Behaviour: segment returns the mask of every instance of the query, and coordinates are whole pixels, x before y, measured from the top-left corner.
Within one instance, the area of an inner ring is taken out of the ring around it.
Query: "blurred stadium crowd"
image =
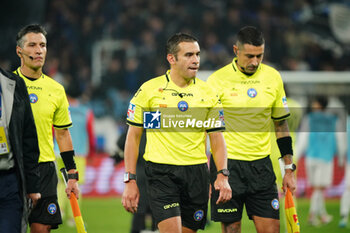
[[[41,0],[26,1],[20,0],[21,4],[8,2],[2,7],[1,22],[1,29],[0,67],[13,70],[20,64],[15,52],[15,32],[25,24],[36,22],[44,25],[48,31],[48,54],[45,72],[65,86],[66,90],[90,102],[97,117],[112,116],[117,121],[123,121],[130,97],[145,80],[164,73],[168,67],[165,58],[165,39],[177,31],[188,32],[199,38],[201,47],[201,70],[214,70],[231,61],[233,56],[232,47],[238,29],[244,25],[255,25],[263,31],[266,41],[265,62],[280,70],[339,71],[349,70],[350,50],[349,40],[336,33],[338,29],[330,22],[334,14],[332,3],[344,4],[345,8],[350,6],[347,1],[305,0],[288,1],[284,0],[194,0],[190,1],[170,0],[55,0],[49,1]],[[92,59],[98,55],[93,52],[93,47],[98,41],[118,41],[123,45],[104,61],[103,68],[99,78],[100,82],[93,82],[92,77],[93,70]],[[338,18],[342,16],[340,11]]]

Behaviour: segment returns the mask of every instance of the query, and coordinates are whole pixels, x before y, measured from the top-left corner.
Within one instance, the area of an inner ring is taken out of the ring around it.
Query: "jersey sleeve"
[[[61,89],[60,90],[60,94],[58,95],[57,104],[57,108],[55,112],[54,113],[53,122],[53,126],[56,128],[61,129],[68,128],[72,126],[72,122],[69,111],[69,104],[67,99],[66,94],[63,88]]]
[[[219,121],[221,125],[219,127],[219,124],[215,125],[218,127],[211,127],[206,129],[207,133],[209,133],[219,131],[225,131],[224,112],[223,107],[221,101],[223,94],[222,88],[220,88],[220,84],[218,83],[218,79],[215,74],[214,72],[207,80],[207,84],[214,94],[213,95],[213,105],[211,109],[209,110],[208,119],[215,119],[215,122],[219,123]]]
[[[206,132],[208,133],[220,131],[224,131],[225,130],[224,113],[222,104],[218,94],[213,94],[216,92],[213,92],[212,97],[213,95],[211,103],[213,103],[211,108],[209,108],[208,116],[206,120],[210,122],[211,122],[207,128],[206,126]]]
[[[277,92],[275,101],[272,107],[272,113],[271,117],[272,119],[277,121],[286,119],[287,118],[290,116],[290,112],[288,107],[287,100],[283,85],[282,79],[279,77],[277,89]]]
[[[221,100],[222,99],[224,94],[223,89],[224,88],[220,88],[220,85],[218,81],[217,82],[218,78],[214,75],[217,73],[212,74],[207,80],[207,83],[214,91],[218,96],[219,100]]]
[[[143,127],[143,112],[145,108],[147,108],[148,99],[146,91],[148,89],[143,85],[142,85],[135,94],[131,101],[130,101],[127,113],[127,124],[138,127]]]

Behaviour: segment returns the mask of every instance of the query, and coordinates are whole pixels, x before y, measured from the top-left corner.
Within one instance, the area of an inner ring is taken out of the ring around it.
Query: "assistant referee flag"
[[[75,222],[77,231],[77,233],[87,233],[84,223],[79,206],[78,201],[74,193],[73,192],[71,193],[70,202],[71,206]],[[68,179],[67,173],[65,168],[61,168],[60,170],[64,179],[64,180],[67,185]]]
[[[294,203],[293,197],[291,191],[287,188],[286,194],[285,197],[285,208],[286,220],[286,224],[287,232],[290,233],[299,233],[300,231],[300,226],[296,210]]]

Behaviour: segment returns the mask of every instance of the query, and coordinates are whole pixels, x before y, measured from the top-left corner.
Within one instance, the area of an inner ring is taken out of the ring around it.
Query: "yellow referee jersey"
[[[147,141],[145,150],[144,159],[155,163],[175,165],[190,165],[206,163],[207,159],[205,149],[206,132],[209,133],[224,130],[223,115],[222,105],[214,91],[203,81],[195,78],[191,84],[183,89],[179,87],[171,80],[169,70],[165,75],[159,76],[144,83],[136,93],[130,102],[127,117],[127,123],[133,126],[145,128]]]
[[[37,131],[40,153],[39,162],[44,162],[55,161],[55,155],[53,149],[53,137],[52,126],[59,129],[68,128],[72,126],[72,122],[70,118],[68,101],[63,86],[48,76],[43,74],[41,77],[35,80],[30,80],[21,73],[20,68],[13,72],[23,78],[26,84],[32,109]]]
[[[270,137],[273,120],[283,120],[289,116],[289,112],[282,80],[278,71],[271,67],[261,63],[256,72],[250,76],[241,72],[237,67],[235,58],[231,64],[229,64],[215,72],[208,78],[208,84],[213,87],[218,93],[224,109],[226,129],[224,135],[227,146],[228,158],[240,160],[251,161],[263,158],[270,154],[271,150],[271,146]]]

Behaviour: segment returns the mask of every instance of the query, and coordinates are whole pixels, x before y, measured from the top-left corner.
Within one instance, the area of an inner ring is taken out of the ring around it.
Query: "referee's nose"
[[[255,66],[258,66],[260,61],[260,59],[255,56],[252,58],[252,60],[251,64]]]
[[[198,55],[193,56],[194,58],[193,59],[193,63],[197,65],[199,64],[200,60],[200,56]]]

